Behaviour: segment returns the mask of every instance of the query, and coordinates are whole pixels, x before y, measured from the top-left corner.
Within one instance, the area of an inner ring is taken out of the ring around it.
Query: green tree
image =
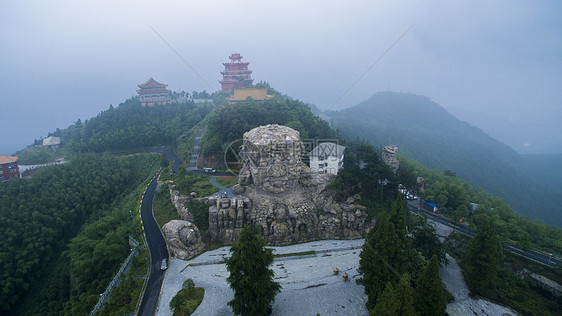
[[[446,262],[446,256],[445,252],[437,235],[434,227],[428,224],[426,219],[424,218],[422,222],[419,226],[414,227],[412,231],[413,239],[413,245],[414,249],[422,253],[422,254],[426,259],[430,259],[435,254],[440,262]]]
[[[362,275],[360,282],[364,285],[365,291],[368,298],[366,305],[368,310],[374,309],[378,298],[387,283],[395,283],[399,278],[399,274],[396,267],[397,263],[394,259],[396,257],[397,241],[394,237],[394,226],[388,219],[386,214],[382,214],[377,220],[375,226],[368,234],[364,245],[360,254],[359,271]]]
[[[482,221],[478,227],[476,236],[470,241],[469,246],[465,254],[464,259],[466,274],[468,283],[473,285],[476,289],[486,287],[497,278],[497,272],[503,260],[503,252],[492,219],[487,216],[482,216]]]
[[[418,280],[416,288],[415,287],[414,298],[416,311],[421,315],[431,315],[440,316],[445,314],[446,304],[445,290],[440,276],[439,275],[439,263],[436,255],[433,255]]]
[[[394,258],[399,274],[407,272],[412,262],[411,259],[416,256],[412,252],[412,240],[408,237],[408,233],[406,225],[406,211],[404,207],[403,197],[400,193],[392,205],[389,219],[393,226],[394,230],[393,234],[396,242],[396,257]]]
[[[269,267],[273,261],[272,249],[265,249],[265,242],[261,236],[258,228],[246,226],[242,229],[237,244],[231,247],[231,257],[226,259],[226,266],[230,274],[227,280],[234,292],[234,298],[228,304],[236,315],[267,315],[275,296],[280,290],[281,286],[273,280],[274,276],[274,272]]]
[[[418,315],[414,307],[414,300],[413,291],[411,287],[408,274],[404,274],[400,279],[399,283],[393,286],[391,282],[388,282],[384,290],[378,299],[375,308],[369,311],[369,315],[386,316],[404,315],[413,316]]]
[[[462,218],[465,222],[470,213],[466,205],[459,205],[453,214],[453,219],[455,222],[459,222],[461,218]]]

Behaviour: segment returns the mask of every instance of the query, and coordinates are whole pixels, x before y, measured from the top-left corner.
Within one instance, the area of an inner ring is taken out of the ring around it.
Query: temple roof
[[[267,94],[267,88],[248,88],[244,89],[234,89],[234,94],[230,97],[225,98],[231,102],[236,101],[245,101],[249,97],[256,101],[260,101],[272,99],[275,96]],[[227,80],[223,82],[228,82]]]
[[[17,162],[18,158],[17,156],[0,155],[0,164],[5,164]]]
[[[150,79],[144,83],[140,85],[137,86],[140,88],[163,88],[167,87],[167,84],[163,84],[158,82],[151,77],[150,78]]]

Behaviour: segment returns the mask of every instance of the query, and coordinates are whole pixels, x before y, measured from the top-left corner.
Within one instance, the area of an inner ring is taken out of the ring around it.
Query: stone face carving
[[[172,220],[163,226],[163,231],[168,242],[169,249],[175,257],[182,259],[189,259],[194,257],[200,253],[204,249],[204,245],[201,240],[201,235],[198,228],[195,225],[188,221],[178,220]]]
[[[274,125],[267,125],[269,126],[255,128],[244,134],[243,139],[243,147],[240,155],[243,162],[243,167],[240,172],[239,181],[239,185],[248,185],[253,184],[258,188],[266,192],[275,193],[279,193],[291,191],[298,185],[301,175],[309,173],[308,168],[300,159],[303,154],[304,148],[299,136],[299,132],[286,126]]]
[[[246,224],[260,227],[264,238],[268,244],[287,244],[317,239],[336,238],[358,238],[364,236],[371,226],[367,221],[365,207],[356,204],[355,198],[350,198],[344,203],[334,202],[334,192],[324,190],[331,176],[326,174],[310,173],[309,169],[300,159],[305,153],[297,131],[286,126],[268,125],[255,128],[244,134],[241,156],[243,164],[239,177],[239,183],[234,189],[240,196],[233,198],[208,198],[204,201],[209,204],[209,228],[212,239],[227,244],[236,243],[240,230]]]

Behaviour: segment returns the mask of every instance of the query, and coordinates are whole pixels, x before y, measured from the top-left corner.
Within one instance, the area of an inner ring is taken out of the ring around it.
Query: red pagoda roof
[[[238,53],[233,53],[229,58],[229,59],[234,60],[240,60],[244,57],[242,56]]]
[[[162,84],[158,82],[151,77],[150,78],[150,79],[144,83],[140,85],[137,86],[140,88],[163,88],[167,87],[167,84]]]

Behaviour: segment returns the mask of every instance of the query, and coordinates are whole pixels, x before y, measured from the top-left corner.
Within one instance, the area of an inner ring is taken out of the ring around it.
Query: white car
[[[167,269],[167,260],[165,257],[163,260],[162,258],[161,266],[161,270],[164,271]]]

